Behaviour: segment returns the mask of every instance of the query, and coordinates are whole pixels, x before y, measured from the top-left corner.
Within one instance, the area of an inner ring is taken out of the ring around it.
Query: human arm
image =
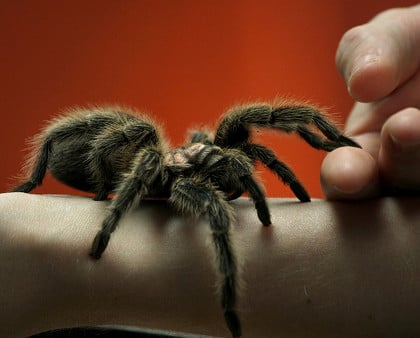
[[[326,197],[330,199],[355,199],[383,194],[418,191],[420,187],[420,178],[418,174],[420,163],[420,11],[420,5],[410,7],[388,10],[378,15],[366,24],[351,29],[343,36],[337,51],[337,66],[345,81],[349,92],[356,101],[355,105],[349,116],[345,129],[346,133],[360,143],[364,150],[343,148],[330,153],[324,160],[321,172],[321,179]]]
[[[107,202],[96,202],[86,198],[9,193],[0,195],[0,317],[0,336],[18,337],[53,328],[88,325],[119,324],[229,337],[215,291],[216,278],[210,230],[205,218],[195,221],[176,214],[163,202],[147,202],[123,218],[102,258],[97,261],[88,256],[92,240],[103,218]],[[356,203],[345,203],[316,200],[311,203],[299,203],[294,200],[268,199],[274,225],[266,228],[260,225],[252,204],[246,198],[232,202],[237,219],[232,226],[232,239],[241,263],[243,285],[238,307],[243,324],[244,337],[315,336],[410,336],[420,332],[418,317],[420,306],[420,233],[419,198],[386,198]]]

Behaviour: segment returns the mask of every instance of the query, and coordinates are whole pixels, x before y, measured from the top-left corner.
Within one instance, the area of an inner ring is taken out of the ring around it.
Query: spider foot
[[[339,139],[339,141],[342,145],[347,146],[355,147],[360,148],[362,148],[359,144],[350,138],[343,135],[341,135]]]
[[[27,193],[33,190],[37,185],[37,184],[30,181],[28,181],[12,189],[11,192],[23,192]]]
[[[93,200],[96,201],[103,201],[108,199],[108,193],[106,192],[99,192],[94,196]]]
[[[290,183],[290,188],[298,199],[302,202],[311,202],[310,197],[306,190],[305,189],[299,182],[295,181],[295,182]]]
[[[105,234],[102,230],[100,231],[99,231],[97,235],[96,235],[92,245],[92,250],[91,248],[90,256],[96,259],[99,259],[106,248],[110,238],[110,234],[106,233]]]
[[[233,338],[237,338],[241,337],[242,333],[240,321],[235,311],[231,310],[226,310],[224,313],[225,319],[230,331],[232,334]]]
[[[264,226],[268,226],[272,224],[271,219],[270,213],[269,211],[266,203],[265,200],[260,200],[262,201],[257,201],[255,204],[257,212],[258,217]]]

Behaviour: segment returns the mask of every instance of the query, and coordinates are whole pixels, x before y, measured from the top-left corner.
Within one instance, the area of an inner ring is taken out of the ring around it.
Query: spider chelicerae
[[[101,227],[93,241],[90,255],[97,260],[101,257],[122,215],[144,198],[167,197],[170,204],[181,213],[197,216],[207,213],[214,244],[221,283],[220,288],[221,304],[226,322],[233,337],[241,337],[241,324],[236,309],[238,286],[238,276],[237,259],[231,242],[229,229],[232,221],[233,210],[227,201],[237,198],[246,191],[255,205],[258,217],[264,227],[271,224],[270,215],[263,190],[253,175],[256,162],[260,162],[280,178],[293,192],[301,202],[310,202],[310,197],[289,167],[278,159],[272,150],[252,141],[252,128],[267,128],[290,133],[296,133],[314,148],[330,151],[342,146],[360,147],[357,143],[345,136],[312,105],[280,101],[274,104],[256,103],[232,107],[221,119],[213,135],[205,131],[193,131],[185,145],[174,149],[169,148],[156,124],[147,116],[131,110],[117,107],[94,107],[90,109],[72,109],[52,120],[33,140],[33,150],[28,162],[29,172],[25,181],[12,191],[29,192],[41,184],[47,170],[58,180],[72,187],[95,194],[94,200],[106,200],[111,193],[115,194],[111,201]]]

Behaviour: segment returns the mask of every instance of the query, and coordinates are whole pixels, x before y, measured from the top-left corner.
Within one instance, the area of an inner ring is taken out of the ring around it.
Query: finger
[[[420,110],[415,108],[407,108],[389,118],[383,128],[381,135],[381,147],[378,159],[380,171],[386,185],[393,190],[404,191],[420,191]]]
[[[323,191],[327,199],[333,200],[356,199],[371,197],[378,195],[379,191],[379,173],[377,163],[370,153],[362,149],[349,147],[343,147],[335,150],[327,155],[322,164],[321,171],[321,183]]]
[[[420,4],[412,7],[388,10],[377,16],[368,23],[349,30],[343,37],[339,45],[336,56],[336,61],[338,68],[345,80],[350,93],[357,101],[364,102],[376,101],[388,95],[413,74],[419,66],[420,52]]]
[[[420,109],[420,97],[419,93],[420,83],[420,70],[412,77],[390,95],[380,101],[373,103],[356,103],[347,120],[345,130],[348,135],[357,135],[369,132],[380,132],[387,119],[392,115],[408,107],[414,107]]]

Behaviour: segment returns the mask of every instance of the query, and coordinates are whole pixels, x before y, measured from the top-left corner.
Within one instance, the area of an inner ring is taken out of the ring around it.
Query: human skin
[[[118,324],[228,337],[229,333],[224,322],[216,291],[217,277],[210,231],[206,217],[196,220],[177,214],[163,201],[147,201],[124,216],[101,259],[96,261],[89,256],[90,245],[103,219],[109,202],[98,202],[84,197],[7,193],[0,196],[0,337],[20,337],[54,328],[90,325]],[[389,197],[357,202],[333,202],[318,200],[305,204],[292,199],[268,199],[274,225],[265,228],[259,223],[253,204],[245,198],[231,202],[237,217],[231,227],[231,236],[241,267],[242,285],[237,309],[243,322],[243,337],[315,337],[350,336],[376,337],[415,336],[420,334],[418,315],[420,308],[420,197]]]
[[[321,169],[321,180],[326,197],[330,199],[357,199],[398,192],[411,193],[420,189],[420,178],[418,174],[420,161],[420,5],[388,10],[378,15],[366,24],[352,28],[344,35],[337,50],[336,61],[338,69],[342,75],[351,96],[355,99],[356,103],[348,118],[344,131],[359,143],[363,149],[340,148],[327,155]]]

